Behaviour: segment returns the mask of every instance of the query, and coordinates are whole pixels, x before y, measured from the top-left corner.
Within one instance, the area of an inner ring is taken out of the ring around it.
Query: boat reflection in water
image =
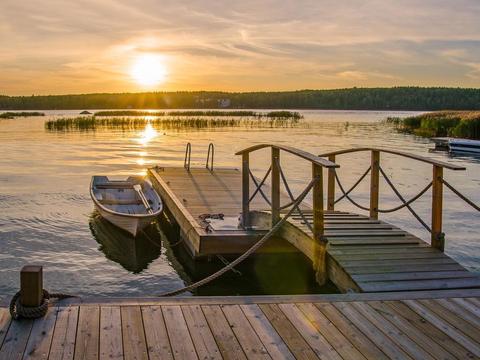
[[[139,273],[146,269],[151,262],[159,257],[161,253],[161,244],[154,232],[152,229],[156,230],[155,226],[151,225],[135,237],[128,233],[117,228],[104,219],[95,211],[90,218],[89,225],[93,236],[100,245],[100,249],[108,259],[118,263],[127,270],[133,273]]]

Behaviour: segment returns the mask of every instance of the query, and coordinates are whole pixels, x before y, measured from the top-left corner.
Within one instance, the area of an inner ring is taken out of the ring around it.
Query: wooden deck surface
[[[359,294],[331,295],[322,295],[273,297],[179,298],[129,300],[77,303],[51,307],[44,319],[11,321],[7,308],[0,308],[0,360],[38,359],[62,360],[125,359],[339,359],[466,359],[480,358],[480,290],[462,290],[452,296],[452,292],[427,292],[387,294]]]
[[[376,292],[476,288],[480,288],[480,277],[476,274],[468,271],[447,255],[415,236],[386,222],[371,219],[366,216],[343,212],[325,212],[325,235],[329,242],[327,250],[327,265],[330,278],[341,291]],[[207,231],[200,219],[201,215],[207,213],[223,213],[227,217],[238,217],[241,212],[241,172],[236,169],[220,169],[213,172],[203,168],[192,169],[189,173],[183,168],[157,168],[149,170],[156,187],[180,228],[194,254],[214,254],[243,253],[265,233],[239,230],[233,231]],[[294,215],[282,230],[281,235],[313,261],[314,255],[314,246],[311,232],[300,215]],[[251,209],[268,211],[268,205],[258,193],[251,205]],[[311,224],[312,216],[311,207],[307,204],[302,204],[307,219]],[[282,204],[288,203],[289,199],[283,194],[281,200]],[[265,193],[269,197],[269,188],[265,187]],[[256,188],[252,182],[251,191]]]

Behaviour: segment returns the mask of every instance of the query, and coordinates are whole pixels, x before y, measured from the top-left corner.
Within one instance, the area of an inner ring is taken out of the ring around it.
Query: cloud
[[[146,52],[165,55],[170,77],[161,89],[279,90],[305,88],[327,88],[351,86],[435,85],[456,86],[479,86],[480,4],[479,0],[405,0],[401,2],[393,0],[300,0],[275,0],[231,2],[162,0],[80,0],[68,2],[61,0],[1,0],[0,9],[0,92],[15,94],[143,90],[131,82],[128,70],[135,57]]]

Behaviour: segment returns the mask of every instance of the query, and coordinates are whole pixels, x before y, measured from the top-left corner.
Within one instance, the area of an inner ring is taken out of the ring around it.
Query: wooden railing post
[[[379,178],[380,156],[380,152],[377,150],[371,150],[371,173],[370,196],[370,219],[378,219],[378,214],[379,192]]]
[[[443,201],[443,167],[435,165],[433,167],[432,194],[432,207],[431,240],[431,246],[440,250],[444,252],[444,238],[442,230],[442,223]]]
[[[279,167],[280,159],[280,149],[272,146],[271,151],[271,164],[272,168],[271,175],[271,201],[272,223],[273,227],[280,219],[280,171]]]
[[[327,243],[324,236],[324,210],[323,187],[323,169],[320,165],[312,164],[312,178],[317,178],[318,180],[313,187],[313,232],[315,251],[315,259],[314,264],[316,271],[316,279],[319,285],[324,285],[328,278],[326,262],[326,247]]]
[[[41,305],[43,300],[43,270],[42,266],[30,265],[26,265],[21,269],[20,278],[20,301],[23,306],[30,307],[37,307]]]
[[[327,210],[330,211],[334,211],[335,203],[335,168],[329,168],[328,171],[328,183],[327,188],[328,186],[327,205]],[[328,158],[330,162],[335,162],[335,155],[330,155]]]
[[[242,154],[242,225],[245,229],[249,228],[250,224],[249,211],[249,196],[250,198],[249,189],[250,180],[249,169],[249,153],[247,152]]]

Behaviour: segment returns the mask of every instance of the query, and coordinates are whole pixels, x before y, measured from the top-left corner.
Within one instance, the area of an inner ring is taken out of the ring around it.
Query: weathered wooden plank
[[[99,356],[100,360],[107,359],[123,359],[122,327],[121,324],[121,314],[119,306],[102,306],[100,309],[100,351]]]
[[[56,309],[52,308],[49,308],[46,315],[41,318],[35,319],[32,328],[26,347],[23,359],[28,360],[40,359],[45,360],[48,358],[53,335],[56,321]]]
[[[248,359],[271,359],[267,351],[248,321],[238,305],[222,305],[221,308],[229,324]]]
[[[274,359],[280,359],[293,360],[295,358],[281,338],[270,323],[256,303],[249,305],[239,305],[248,320],[257,334],[273,360]]]
[[[432,346],[433,339],[426,333],[417,328],[404,318],[398,315],[393,309],[383,302],[369,302],[368,305],[375,311],[393,324],[397,328],[413,340],[418,345],[436,359],[455,359],[455,357],[440,346]]]
[[[345,268],[363,266],[374,266],[397,265],[404,265],[429,264],[457,264],[456,260],[446,257],[440,257],[442,258],[418,259],[400,259],[378,260],[340,260],[339,263]]]
[[[473,303],[467,300],[469,300],[470,299],[457,298],[453,298],[448,300],[451,301],[467,310],[473,315],[479,318],[480,318],[480,307]]]
[[[148,359],[148,356],[142,318],[140,306],[122,306],[121,309],[122,331],[124,359]]]
[[[160,306],[142,306],[142,315],[148,353],[150,360],[172,360],[173,356],[161,308]]]
[[[368,359],[387,359],[387,356],[367,337],[346,317],[341,313],[330,303],[316,303],[315,305],[329,321],[333,323],[336,328],[362,353],[362,355]]]
[[[263,304],[259,306],[277,332],[294,355],[296,359],[317,359],[315,352],[310,347],[304,338],[300,334],[298,331],[287,318],[283,312],[279,308],[277,304]]]
[[[318,357],[328,359],[341,359],[341,357],[325,338],[308,320],[304,315],[301,310],[293,304],[279,304],[278,306],[307,342],[317,355]]]
[[[380,254],[376,253],[362,254],[354,254],[342,255],[332,254],[338,262],[359,261],[378,261],[395,260],[410,259],[408,260],[417,259],[448,259],[448,257],[443,253],[439,251],[435,252],[407,252],[399,250],[394,253]]]
[[[460,331],[446,321],[441,318],[417,301],[413,300],[404,300],[403,302],[416,312],[435,326],[444,332],[476,356],[480,356],[480,345],[465,335]]]
[[[455,302],[450,299],[435,299],[432,303],[439,303],[439,304],[453,313],[457,316],[466,321],[477,327],[480,332],[480,317],[471,312],[467,309]]]
[[[348,270],[349,274],[362,274],[391,273],[397,273],[431,271],[433,266],[430,264],[416,264],[405,266],[406,265],[384,266],[365,266],[349,267]],[[436,270],[441,271],[452,271],[465,270],[461,265],[457,264],[438,264],[434,266]]]
[[[0,307],[0,350],[2,345],[2,344],[7,332],[10,325],[11,319],[8,309]]]
[[[362,245],[364,246],[369,245],[383,245],[392,244],[390,245],[399,244],[416,244],[420,242],[420,239],[413,238],[406,236],[384,237],[380,236],[381,237],[335,237],[329,238],[329,242],[334,246],[353,245],[359,246]]]
[[[419,304],[420,303],[438,316],[444,320],[448,322],[467,336],[472,339],[480,345],[480,331],[477,327],[451,311],[445,307],[442,306],[433,300],[427,300],[418,300]]]
[[[98,306],[81,306],[79,311],[78,326],[75,345],[75,353],[74,360],[89,360],[98,358],[99,352],[99,317],[100,311]]]
[[[316,329],[333,347],[344,360],[353,359],[351,360],[360,359],[366,359],[335,326],[332,322],[321,313],[318,308],[311,303],[301,303],[296,305],[308,320]]]
[[[350,303],[336,302],[333,305],[358,328],[366,335],[389,357],[395,359],[411,359],[411,357],[406,353],[389,338],[365,317]]]
[[[49,356],[49,360],[70,360],[74,358],[75,345],[79,312],[79,306],[70,306],[68,307],[62,307],[58,308],[56,321]]]
[[[396,273],[365,274],[361,275],[353,274],[351,275],[354,280],[358,282],[383,281],[395,282],[405,280],[414,280],[437,279],[462,278],[469,278],[478,277],[478,275],[464,270],[459,270],[455,271],[432,271],[418,272]]]
[[[247,359],[240,345],[228,323],[223,313],[218,305],[203,305],[202,309],[211,330],[214,336],[221,353],[224,358]]]
[[[428,290],[470,288],[480,286],[480,278],[450,278],[446,279],[428,279],[416,280],[394,281],[364,282],[358,282],[363,291],[370,292],[393,291],[418,290]]]
[[[219,350],[212,333],[210,329],[200,306],[198,305],[193,305],[189,306],[182,306],[182,311],[198,356],[201,359],[221,359],[222,357]]]
[[[25,349],[33,324],[33,320],[27,319],[19,319],[21,320],[12,321],[3,342],[3,344],[0,350],[0,359],[17,360],[22,359]]]
[[[399,301],[387,301],[383,302],[395,312],[396,316],[403,319],[411,325],[429,337],[433,344],[431,345],[441,347],[456,357],[461,359],[466,358],[472,358],[475,356],[462,346],[453,338],[444,333],[443,331],[435,326],[405,304]]]

